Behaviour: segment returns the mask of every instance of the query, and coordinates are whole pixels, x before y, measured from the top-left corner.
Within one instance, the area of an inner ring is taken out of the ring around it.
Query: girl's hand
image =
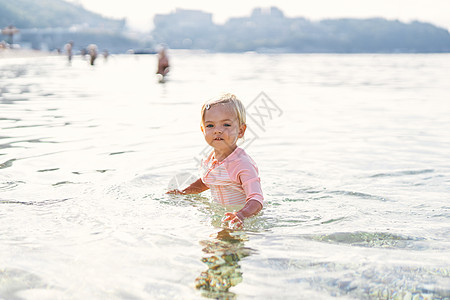
[[[227,212],[222,220],[222,223],[228,222],[229,220],[229,227],[232,229],[239,229],[243,227],[243,220],[240,219],[235,212]]]
[[[210,189],[202,182],[201,178],[195,182],[181,191],[178,189],[174,189],[167,192],[166,193],[166,194],[181,195],[198,194],[208,189]]]

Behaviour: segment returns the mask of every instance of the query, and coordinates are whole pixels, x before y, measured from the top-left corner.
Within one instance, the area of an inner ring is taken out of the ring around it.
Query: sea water
[[[171,70],[166,82],[160,84],[155,77],[156,56],[118,55],[98,59],[93,67],[77,55],[70,66],[64,56],[0,59],[0,299],[199,299],[204,297],[230,299],[450,299],[450,54],[372,54],[350,55],[318,54],[219,54],[171,50],[170,54]],[[259,215],[247,221],[243,230],[231,230],[222,226],[220,220],[227,209],[211,202],[209,192],[191,196],[165,195],[168,188],[180,186],[197,177],[199,159],[208,151],[200,130],[200,109],[202,102],[223,92],[235,93],[245,104],[248,112],[248,129],[242,145],[258,164],[266,204]]]

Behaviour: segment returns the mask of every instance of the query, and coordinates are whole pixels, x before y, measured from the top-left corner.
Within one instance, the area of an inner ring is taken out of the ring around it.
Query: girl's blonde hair
[[[216,98],[211,99],[205,102],[202,107],[201,112],[201,126],[204,127],[205,119],[205,112],[210,109],[213,105],[222,104],[230,104],[236,112],[239,122],[239,126],[246,124],[246,113],[245,108],[241,101],[233,94],[229,93],[225,93]]]

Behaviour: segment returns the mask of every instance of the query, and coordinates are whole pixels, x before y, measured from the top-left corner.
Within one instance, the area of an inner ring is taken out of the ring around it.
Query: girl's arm
[[[175,190],[168,191],[166,194],[186,195],[189,194],[197,194],[209,189],[203,182],[200,177],[199,179],[186,188],[181,191],[177,189]]]
[[[245,219],[253,216],[260,212],[262,208],[262,205],[259,201],[250,199],[241,210],[240,210],[236,213],[236,217],[243,221]]]

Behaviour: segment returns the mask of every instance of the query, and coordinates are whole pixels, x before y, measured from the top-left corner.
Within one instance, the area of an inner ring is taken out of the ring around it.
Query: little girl
[[[230,221],[230,227],[242,228],[244,219],[255,215],[263,208],[263,197],[257,165],[244,150],[236,145],[238,139],[243,137],[246,129],[246,116],[245,109],[241,101],[231,94],[225,94],[220,97],[207,102],[202,107],[201,114],[202,118],[201,129],[208,144],[213,147],[213,151],[202,161],[200,178],[182,191],[172,189],[168,194],[197,194],[209,189],[215,201],[225,206],[238,206],[242,209],[236,212],[226,212],[222,222]]]

